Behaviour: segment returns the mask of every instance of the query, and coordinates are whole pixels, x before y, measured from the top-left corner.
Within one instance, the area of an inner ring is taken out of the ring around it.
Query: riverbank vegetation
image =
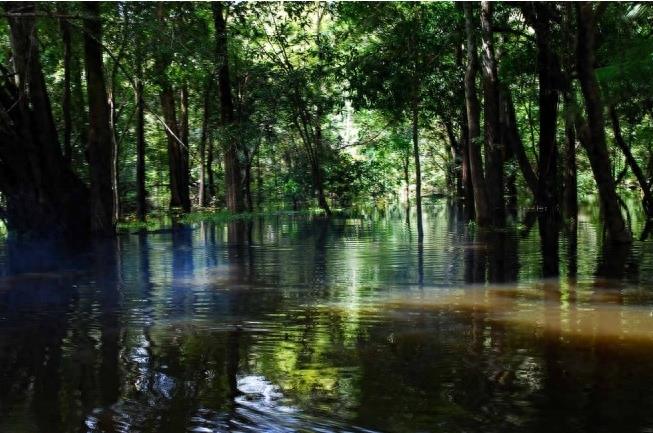
[[[417,209],[416,228],[421,239],[421,210],[423,197],[449,197],[464,205],[466,217],[480,227],[501,227],[515,220],[517,207],[531,210],[526,217],[540,222],[540,229],[557,231],[561,220],[575,221],[580,197],[597,196],[608,240],[627,243],[634,237],[625,214],[624,198],[631,190],[641,203],[641,212],[653,218],[653,8],[641,3],[368,3],[282,2],[260,3],[85,3],[5,3],[0,28],[0,203],[2,217],[11,231],[47,234],[112,234],[120,221],[146,221],[148,213],[172,209],[178,213],[252,213],[319,208],[324,214],[362,202],[384,204],[400,201]]]

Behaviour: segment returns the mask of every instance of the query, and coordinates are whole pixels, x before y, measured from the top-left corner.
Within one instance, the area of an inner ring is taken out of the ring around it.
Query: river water
[[[335,219],[286,215],[225,224],[203,222],[147,234],[129,233],[69,249],[53,243],[4,241],[0,247],[0,433],[127,432],[169,433],[205,432],[653,432],[653,243],[637,241],[629,248],[609,249],[603,245],[601,227],[582,215],[575,230],[564,226],[558,236],[528,224],[489,234],[467,224],[455,208],[442,204],[426,208],[424,243],[418,244],[414,227],[401,210]]]

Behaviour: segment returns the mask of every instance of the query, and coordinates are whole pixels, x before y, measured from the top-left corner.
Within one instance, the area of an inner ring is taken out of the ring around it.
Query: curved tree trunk
[[[643,172],[632,153],[629,146],[625,143],[622,134],[618,115],[614,106],[609,106],[609,113],[616,144],[622,151],[626,159],[628,165],[635,176],[639,184],[642,191],[643,197],[642,203],[645,211],[648,217],[653,217],[653,193],[651,192],[651,188]]]
[[[607,147],[605,133],[605,123],[603,111],[603,104],[598,82],[594,68],[595,58],[595,51],[596,18],[592,2],[576,3],[578,31],[577,40],[577,68],[588,117],[586,134],[581,142],[586,149],[598,188],[602,208],[609,239],[613,242],[630,242],[632,239],[630,231],[626,227],[620,208],[611,168],[611,164]]]

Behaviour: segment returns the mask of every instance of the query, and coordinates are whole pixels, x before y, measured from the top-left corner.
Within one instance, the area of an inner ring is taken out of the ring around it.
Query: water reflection
[[[483,231],[469,224],[461,208],[444,206],[425,208],[423,243],[419,243],[404,210],[374,217],[336,219],[276,217],[220,225],[204,223],[151,234],[137,233],[66,251],[57,245],[5,243],[0,248],[0,432],[53,432],[400,431],[585,431],[589,432],[644,431],[653,426],[653,374],[647,370],[653,358],[653,250],[647,242],[620,249],[602,243],[600,228],[584,217],[572,225],[535,218],[532,230]]]

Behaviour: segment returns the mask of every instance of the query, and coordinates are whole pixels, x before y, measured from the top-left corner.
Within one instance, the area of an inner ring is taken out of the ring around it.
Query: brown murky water
[[[424,243],[420,246],[401,212],[328,221],[288,216],[221,225],[203,223],[155,234],[129,234],[70,251],[53,244],[5,242],[0,251],[0,432],[22,433],[107,432],[477,432],[653,432],[653,245],[648,241],[617,250],[602,246],[600,228],[584,217],[574,232],[564,227],[558,235],[542,236],[537,226],[484,234],[465,224],[454,209],[438,204],[427,211]]]

